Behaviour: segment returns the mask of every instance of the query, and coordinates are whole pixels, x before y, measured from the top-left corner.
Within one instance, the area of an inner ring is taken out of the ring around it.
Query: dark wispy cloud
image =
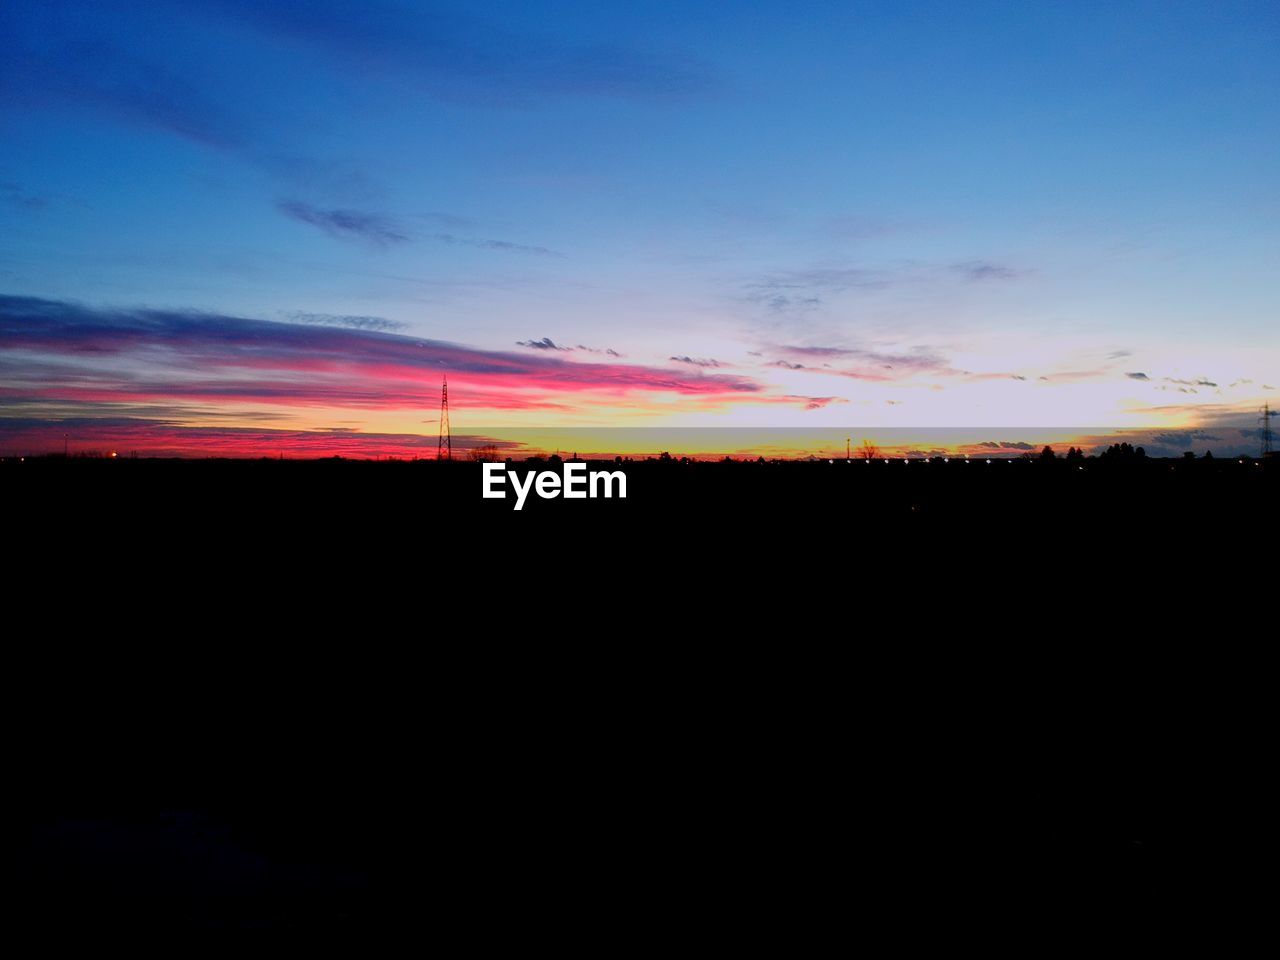
[[[679,100],[707,93],[716,86],[707,64],[687,54],[638,49],[627,43],[568,43],[536,31],[520,31],[434,3],[406,4],[369,0],[356,6],[337,0],[262,2],[255,0],[216,0],[194,5],[177,0],[125,4],[120,16],[112,18],[110,7],[81,0],[64,0],[57,5],[0,3],[0,106],[32,111],[61,109],[169,134],[200,145],[239,152],[245,159],[271,168],[270,129],[275,125],[260,109],[273,93],[270,69],[257,76],[263,97],[244,97],[236,60],[216,56],[231,32],[249,25],[265,52],[285,60],[297,47],[322,54],[327,76],[398,83],[416,93],[446,99],[522,106],[539,97],[588,95],[646,100]],[[151,35],[164,40],[147,47],[138,35],[118,28],[141,13]]]
[[[825,305],[829,298],[853,291],[878,291],[893,287],[935,287],[941,280],[957,275],[970,282],[1009,281],[1029,276],[1033,271],[987,260],[973,260],[949,264],[906,262],[880,266],[828,266],[778,271],[745,283],[743,299],[780,313],[805,313]]]
[[[712,358],[697,358],[686,355],[678,356],[674,356],[668,357],[670,361],[701,368],[716,368],[724,365],[720,362]]]
[[[1150,379],[1145,372],[1128,372],[1124,375],[1131,379],[1142,381],[1147,381]]]
[[[394,220],[382,214],[365,211],[345,209],[323,209],[298,200],[287,200],[278,202],[277,208],[286,216],[299,222],[314,226],[332,236],[342,239],[363,241],[380,248],[399,243],[407,242],[409,238]]]
[[[1035,445],[1031,443],[1020,441],[986,441],[975,444],[978,447],[993,450],[1009,450],[1028,451],[1036,449]]]
[[[1166,382],[1187,386],[1217,387],[1218,383],[1212,382],[1205,378],[1189,379],[1180,379],[1168,377],[1161,378]]]
[[[49,197],[31,192],[18,184],[10,182],[0,182],[0,200],[10,205],[29,210],[35,210],[45,208],[50,203]]]
[[[276,206],[286,217],[315,227],[338,239],[362,241],[379,248],[408,242],[414,239],[400,221],[387,215],[373,211],[339,208],[323,208],[298,200],[283,200]],[[544,247],[494,239],[473,238],[447,233],[438,232],[425,235],[430,239],[443,243],[502,252],[561,258],[563,254]]]
[[[517,345],[536,350],[566,352],[566,353],[579,352],[611,357],[620,360],[624,355],[611,348],[595,348],[580,344],[573,346],[561,345],[548,337],[543,338],[517,341]]]
[[[748,301],[759,303],[775,312],[804,311],[815,309],[823,304],[822,298],[815,296],[789,296],[779,293],[768,294],[764,293],[752,293],[747,296]]]
[[[541,246],[518,243],[504,240],[472,238],[462,237],[447,233],[433,233],[431,238],[443,243],[463,245],[504,252],[509,252],[551,257],[562,258],[564,254]]]
[[[885,352],[868,348],[813,345],[783,345],[770,346],[769,353],[783,356],[767,365],[794,370],[804,369],[867,380],[890,380],[914,373],[956,374],[961,372],[953,369],[947,360],[925,347],[918,347],[908,352]]]
[[[1027,271],[1006,265],[983,260],[975,260],[952,264],[951,269],[970,281],[988,281],[1015,280],[1027,275]]]
[[[640,49],[620,43],[570,44],[546,34],[510,30],[491,21],[431,3],[410,6],[370,0],[355,6],[340,0],[264,3],[254,0],[212,0],[203,7],[255,27],[274,40],[321,50],[334,69],[369,75],[396,76],[439,98],[519,104],[546,95],[584,95],[653,100],[681,99],[705,93],[713,87],[712,74],[702,62],[688,55]]]
[[[795,310],[806,311],[822,305],[824,295],[836,294],[855,289],[879,289],[889,285],[891,279],[881,272],[857,267],[842,268],[817,268],[777,272],[747,284],[745,298],[749,302],[761,304],[774,311],[782,312]]]
[[[230,148],[243,146],[249,134],[242,119],[233,111],[225,110],[189,79],[185,72],[133,52],[105,38],[81,36],[74,30],[45,34],[47,20],[36,29],[13,12],[0,20],[6,39],[0,62],[0,105],[36,111],[56,107],[100,114],[133,126],[155,129],[207,146]]]
[[[358,329],[389,332],[403,329],[407,325],[402,322],[376,316],[352,315],[321,313],[293,312],[287,315],[290,320],[300,323],[317,325],[349,327]]]
[[[570,352],[572,348],[559,346],[550,337],[542,337],[544,338],[525,340],[516,342],[518,346],[522,346],[537,350],[548,350],[555,351]]]

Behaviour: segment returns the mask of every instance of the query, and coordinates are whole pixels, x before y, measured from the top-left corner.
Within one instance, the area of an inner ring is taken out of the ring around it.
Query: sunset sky
[[[1154,453],[1256,451],[1259,407],[1280,405],[1280,11],[1275,2],[1177,2],[455,3],[230,0],[58,3],[10,0],[0,17],[0,454],[107,448],[169,455],[434,456],[441,380],[446,373],[458,443],[501,441],[515,451],[582,443],[600,454],[686,445],[688,453],[823,453],[867,436],[894,450],[977,450],[1136,436]]]

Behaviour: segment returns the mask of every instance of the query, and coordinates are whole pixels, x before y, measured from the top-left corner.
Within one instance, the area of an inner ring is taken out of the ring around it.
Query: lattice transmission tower
[[[1265,459],[1269,455],[1273,452],[1273,436],[1270,422],[1271,420],[1271,414],[1269,408],[1269,402],[1262,409],[1260,418],[1261,424],[1261,457]]]
[[[447,386],[447,375],[443,378],[441,408],[439,422],[440,424],[437,459],[451,460],[451,442],[449,418]]]

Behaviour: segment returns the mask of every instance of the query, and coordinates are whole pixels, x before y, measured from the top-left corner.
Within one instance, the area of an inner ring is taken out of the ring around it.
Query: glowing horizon
[[[513,5],[261,1],[69,3],[0,7],[10,51],[0,69],[0,121],[6,129],[0,201],[0,453],[58,451],[71,432],[80,447],[189,455],[408,456],[434,447],[441,376],[448,373],[455,432],[553,450],[563,430],[598,431],[597,453],[626,454],[618,429],[754,431],[753,441],[712,440],[687,454],[810,456],[871,434],[895,452],[1013,441],[1096,446],[1109,437],[1143,437],[1151,450],[1247,449],[1280,385],[1280,217],[1276,217],[1280,19],[1265,5],[1170,4],[1154,23],[1142,8],[1084,1],[1070,11],[921,0],[817,9],[799,18],[787,4],[761,4],[748,19],[720,4],[682,3],[679,10]]]

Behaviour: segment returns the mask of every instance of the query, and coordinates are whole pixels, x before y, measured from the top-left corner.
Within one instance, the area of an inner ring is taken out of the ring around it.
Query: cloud
[[[787,345],[771,346],[771,352],[783,354],[787,359],[777,360],[767,365],[796,370],[805,369],[863,380],[890,381],[919,373],[950,374],[961,373],[952,368],[946,360],[924,347],[917,347],[907,352],[889,353],[867,348],[851,347]],[[801,360],[815,360],[824,361],[820,367],[799,362]]]
[[[364,241],[376,247],[383,248],[394,244],[407,242],[409,238],[391,219],[381,214],[350,209],[322,209],[303,202],[290,200],[278,202],[277,207],[281,213],[297,221],[317,227],[329,235],[342,239],[355,239]]]
[[[1173,431],[1154,434],[1150,437],[1150,441],[1162,447],[1177,448],[1189,447],[1195,442],[1223,442],[1224,438],[1219,435],[1197,430]]]
[[[1025,376],[1013,374],[1011,376],[1012,379],[1020,381],[1026,381],[1028,378]]]
[[[564,254],[541,246],[522,244],[503,240],[466,238],[447,233],[436,233],[431,235],[432,239],[452,245],[463,245],[504,252],[509,252],[551,257],[563,258]]]
[[[1038,377],[1040,381],[1059,383],[1074,383],[1109,376],[1113,373],[1108,367],[1098,369],[1061,371]],[[1134,379],[1146,379],[1145,374]],[[1133,373],[1127,375],[1132,377]]]
[[[1132,356],[1132,351],[1128,350],[1117,350],[1107,354],[1107,359],[1112,360],[1116,360],[1126,358]]]
[[[976,260],[952,264],[951,269],[961,274],[966,279],[972,282],[1010,280],[1015,280],[1027,275],[1027,271],[983,260]]]
[[[716,368],[722,366],[720,362],[714,359],[708,358],[696,358],[685,355],[686,356],[673,356],[669,357],[670,361],[702,368]]]
[[[814,296],[804,297],[791,297],[780,294],[767,295],[763,294],[753,294],[748,296],[748,300],[761,303],[773,311],[779,312],[792,311],[802,311],[816,308],[822,305],[823,299]]]
[[[248,133],[240,121],[211,100],[188,79],[188,71],[172,69],[157,60],[141,57],[109,40],[63,31],[57,19],[43,18],[26,23],[16,13],[0,22],[6,36],[4,56],[0,58],[0,105],[38,111],[56,107],[95,112],[120,123],[158,130],[202,145],[223,149],[243,146]],[[63,22],[77,22],[73,16]]]
[[[1164,377],[1163,380],[1170,383],[1179,384],[1189,386],[1197,386],[1216,387],[1219,385],[1204,378],[1192,380]]]
[[[0,182],[0,197],[7,203],[20,208],[30,210],[42,209],[49,204],[49,198],[43,195],[33,194],[18,184],[10,182]]]
[[[764,386],[749,378],[718,373],[688,374],[677,370],[612,362],[574,362],[553,351],[534,355],[483,350],[457,344],[344,326],[289,323],[180,310],[95,309],[68,302],[0,295],[0,402],[7,406],[145,404],[204,410],[228,404],[367,409],[431,409],[438,405],[441,374],[446,373],[461,402],[474,408],[509,410],[565,410],[579,393],[615,397],[635,393],[672,393],[686,397],[729,398],[761,394]]]
[[[570,352],[572,348],[559,346],[547,336],[539,340],[533,339],[521,341],[516,341],[517,345],[539,350],[550,350],[555,351]]]
[[[913,262],[906,262],[875,269],[860,266],[807,268],[775,272],[746,284],[744,298],[747,302],[760,304],[775,312],[804,313],[824,305],[830,297],[853,291],[876,291],[908,285],[936,286],[940,278],[958,273],[971,282],[1014,280],[1029,275],[1031,271],[983,260],[975,260],[944,265]]]
[[[402,329],[407,325],[402,322],[374,316],[344,315],[321,313],[292,312],[287,315],[292,321],[305,324],[348,327],[359,329],[388,332]]]
[[[581,352],[621,359],[624,355],[611,348],[594,348],[579,344],[572,347],[559,345],[549,337],[520,341],[516,341],[517,345],[537,350],[547,350],[563,352]]]
[[[290,218],[319,228],[330,235],[343,239],[360,239],[380,248],[411,241],[411,237],[395,219],[379,213],[350,209],[324,209],[295,199],[278,202],[277,208]],[[442,243],[495,251],[558,258],[564,258],[563,254],[545,247],[495,239],[470,238],[449,233],[437,232],[427,236]]]
[[[1136,380],[1143,381],[1147,381],[1150,379],[1146,373],[1142,372],[1126,372],[1126,377]]]
[[[1027,442],[1017,441],[986,441],[972,445],[976,447],[994,450],[1013,450],[1028,451],[1036,449],[1035,445]]]
[[[746,300],[761,303],[772,310],[809,309],[822,304],[822,293],[839,293],[854,289],[879,289],[888,285],[888,280],[882,273],[861,268],[816,268],[775,273],[747,285]]]
[[[805,410],[814,410],[823,408],[833,404],[840,404],[849,403],[846,398],[834,396],[817,397],[799,396],[787,398],[802,402]]]

